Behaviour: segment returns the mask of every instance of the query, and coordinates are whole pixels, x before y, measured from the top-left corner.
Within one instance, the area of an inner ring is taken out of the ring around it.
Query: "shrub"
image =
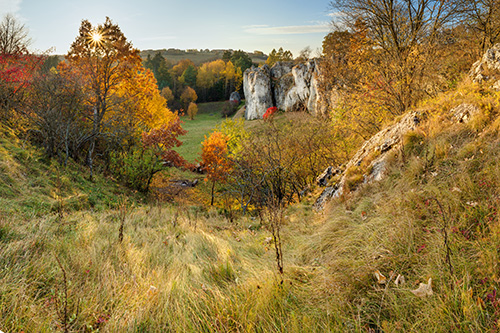
[[[266,120],[271,119],[272,116],[278,111],[277,107],[271,107],[267,109],[263,116],[263,119]]]
[[[160,158],[156,155],[152,149],[138,149],[126,154],[112,153],[111,156],[111,168],[110,168],[117,178],[131,188],[143,192],[147,192],[153,176],[156,172],[161,170]]]

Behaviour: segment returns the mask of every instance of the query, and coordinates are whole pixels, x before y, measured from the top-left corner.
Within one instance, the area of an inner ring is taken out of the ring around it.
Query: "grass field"
[[[208,103],[202,103],[198,105],[199,110],[194,120],[190,120],[187,115],[180,118],[184,121],[183,128],[189,132],[179,139],[184,142],[182,146],[176,149],[186,160],[193,163],[200,158],[201,150],[201,143],[204,139],[205,135],[207,135],[218,125],[225,119],[221,117],[221,110],[225,102],[212,102]]]
[[[315,214],[311,206],[316,195],[312,193],[283,212],[282,236],[284,263],[283,284],[277,274],[268,214],[225,216],[224,211],[191,201],[166,203],[151,201],[120,186],[112,178],[97,174],[93,182],[88,181],[88,169],[70,162],[66,168],[44,157],[43,151],[17,139],[0,126],[0,309],[0,331],[9,332],[498,332],[500,328],[499,267],[500,211],[500,93],[476,85],[441,97],[425,104],[432,114],[416,130],[403,136],[403,144],[388,160],[387,176],[381,181],[363,185],[326,206],[324,211]],[[198,120],[185,122],[192,130],[190,138],[194,152],[202,135],[222,120],[216,112],[221,103],[202,104]],[[466,102],[480,105],[480,110],[468,123],[458,123],[449,110],[457,104]],[[424,295],[416,293],[424,283],[433,293]],[[275,120],[294,116],[298,122],[298,114],[286,114]],[[247,124],[258,127],[259,120]],[[395,276],[405,277],[396,284]]]

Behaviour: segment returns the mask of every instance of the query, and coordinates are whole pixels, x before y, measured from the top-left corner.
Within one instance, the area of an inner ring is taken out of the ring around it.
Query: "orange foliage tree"
[[[205,135],[205,139],[202,143],[202,160],[201,164],[207,174],[206,181],[212,181],[211,198],[211,204],[213,207],[214,201],[214,192],[216,183],[224,182],[227,178],[232,166],[231,160],[229,158],[228,144],[229,138],[221,132],[216,130],[217,131],[212,132],[208,138]]]
[[[193,102],[197,102],[195,101],[199,98],[198,97],[195,91],[195,90],[190,87],[186,87],[183,92],[180,98],[183,105],[186,110],[188,109],[190,103]]]
[[[182,122],[176,113],[173,118],[170,122],[169,122],[159,127],[151,129],[151,130],[142,134],[142,143],[145,148],[153,148],[156,154],[161,157],[165,164],[171,166],[180,167],[185,165],[185,160],[172,148],[181,146],[182,142],[176,138],[180,135],[184,135],[188,132],[181,127]]]

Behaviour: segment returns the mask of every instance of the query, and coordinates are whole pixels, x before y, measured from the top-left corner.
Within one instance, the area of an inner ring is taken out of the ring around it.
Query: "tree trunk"
[[[211,206],[215,205],[214,204],[214,193],[215,185],[215,181],[212,182],[211,197]]]

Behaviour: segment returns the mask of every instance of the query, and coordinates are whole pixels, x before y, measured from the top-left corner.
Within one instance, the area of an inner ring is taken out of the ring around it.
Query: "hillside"
[[[286,213],[282,233],[284,260],[284,283],[279,285],[275,270],[275,259],[266,217],[228,216],[200,205],[175,203],[143,203],[143,199],[114,184],[113,179],[100,177],[93,183],[87,181],[87,170],[71,164],[65,171],[4,128],[0,142],[2,158],[1,177],[0,236],[2,269],[0,273],[0,326],[3,331],[151,331],[371,331],[481,331],[497,329],[499,275],[498,266],[500,175],[498,160],[500,154],[498,93],[480,86],[468,84],[422,105],[429,115],[416,130],[405,135],[401,146],[391,153],[386,177],[381,181],[363,185],[328,204],[322,212],[315,214],[311,208],[318,191],[311,194],[301,203],[291,206]],[[481,111],[468,122],[459,124],[449,111],[460,103],[472,103]],[[420,297],[411,292],[431,279],[432,295]],[[124,223],[124,240],[119,242],[119,228]],[[405,284],[393,283],[398,275],[404,276]]]
[[[198,66],[203,63],[221,59],[225,50],[190,50],[168,49],[163,49],[159,50],[142,50],[140,55],[143,60],[146,59],[148,55],[152,57],[158,52],[160,52],[162,56],[172,63],[177,63],[181,60],[186,59],[192,60],[194,64]],[[253,63],[263,63],[267,60],[267,55],[258,52],[248,53]]]

